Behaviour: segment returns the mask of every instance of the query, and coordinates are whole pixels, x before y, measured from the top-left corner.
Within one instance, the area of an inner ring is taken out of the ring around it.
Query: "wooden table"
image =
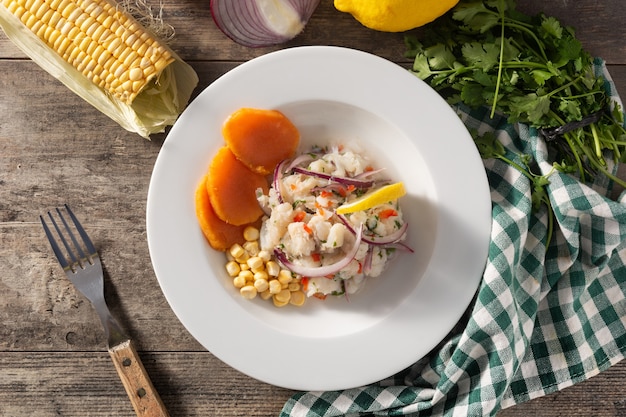
[[[73,289],[53,257],[38,220],[39,213],[67,202],[72,206],[87,227],[100,251],[108,274],[105,289],[111,308],[134,336],[144,363],[172,416],[275,416],[292,392],[255,381],[223,364],[197,343],[176,318],[160,290],[149,260],[145,223],[146,198],[152,167],[167,134],[155,135],[150,142],[126,131],[88,105],[30,61],[0,32],[0,416],[133,416],[133,411],[107,353],[101,329],[91,305]],[[250,49],[236,45],[221,34],[212,21],[207,0],[163,0],[163,16],[177,31],[172,47],[197,70],[200,80],[199,91],[224,73],[247,60],[283,47]],[[589,51],[606,59],[619,91],[626,96],[626,11],[621,0],[561,0],[553,2],[523,0],[520,9],[533,12],[544,11],[577,28],[577,34]],[[501,417],[531,416],[626,416],[626,364],[620,363],[595,378],[557,393],[500,412]],[[303,34],[285,46],[308,45],[339,45],[365,50],[405,65],[403,35],[375,32],[362,27],[348,15],[335,11],[330,0],[323,0]]]

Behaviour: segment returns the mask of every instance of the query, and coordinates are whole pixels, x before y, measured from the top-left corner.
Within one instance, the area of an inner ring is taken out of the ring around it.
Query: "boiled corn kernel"
[[[226,268],[227,272],[231,277],[235,277],[236,276],[240,273],[241,269],[240,264],[234,261],[231,261],[226,264]]]
[[[293,279],[291,271],[286,270],[282,269],[279,273],[277,278],[280,283],[283,284],[289,284]]]
[[[266,264],[266,268],[268,275],[269,275],[273,277],[279,276],[278,275],[280,271],[280,267],[277,262],[273,261],[268,261]]]
[[[267,280],[259,279],[260,280],[255,280],[253,285],[257,290],[259,293],[263,293],[269,289],[269,284]]]
[[[245,281],[254,281],[254,276],[252,272],[248,270],[244,270],[239,273],[238,277],[242,277]]]
[[[289,289],[284,289],[279,292],[279,293],[274,295],[274,297],[277,301],[282,302],[289,302],[289,301],[291,297],[291,291],[287,290]]]
[[[247,253],[251,256],[257,256],[260,250],[259,245],[257,241],[248,241],[243,244],[243,247]]]
[[[277,280],[272,280],[270,281],[269,282],[269,289],[270,293],[274,294],[278,294],[281,290],[282,292],[282,287],[281,283]]]
[[[256,297],[257,295],[257,289],[252,285],[246,285],[240,289],[240,293],[244,298],[248,299],[252,299]]]
[[[263,250],[259,252],[258,255],[266,263],[270,261],[272,257],[271,253],[265,250]]]
[[[229,251],[230,255],[235,259],[242,257],[245,253],[244,249],[241,245],[237,244],[233,244],[235,245],[232,245]]]
[[[249,267],[253,270],[259,270],[259,268],[264,267],[264,260],[257,256],[248,259],[246,263],[247,263]]]
[[[286,306],[289,302],[288,301],[284,302],[284,301],[277,300],[275,296],[273,298],[272,296],[273,304],[277,307],[282,307]]]
[[[241,288],[245,286],[246,285],[246,281],[244,276],[243,278],[241,275],[239,275],[233,278],[233,285],[237,288]]]
[[[269,280],[269,276],[267,272],[265,270],[261,270],[254,273],[254,279],[255,281],[259,280],[263,280],[267,281]]]
[[[243,236],[246,241],[255,241],[259,239],[260,235],[259,230],[253,226],[249,226],[245,228],[243,232]]]
[[[296,306],[302,306],[305,302],[306,298],[305,294],[301,291],[293,291],[290,298],[289,303]]]

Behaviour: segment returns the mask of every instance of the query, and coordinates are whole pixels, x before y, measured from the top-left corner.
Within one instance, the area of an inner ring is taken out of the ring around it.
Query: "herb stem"
[[[603,158],[601,144],[600,145],[600,140],[595,124],[591,124],[590,127],[593,136],[593,140],[595,147],[595,152],[600,162],[601,161],[604,166],[605,162]]]
[[[498,98],[502,77],[503,66],[504,54],[504,37],[505,33],[504,12],[502,11],[500,12],[501,18],[501,35],[500,42],[499,63],[496,83],[494,95],[494,99],[492,105],[490,117],[493,118],[495,114],[497,107]]]

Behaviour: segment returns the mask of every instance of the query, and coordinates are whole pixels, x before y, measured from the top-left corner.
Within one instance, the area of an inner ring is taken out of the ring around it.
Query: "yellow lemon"
[[[396,200],[406,194],[406,191],[402,182],[391,184],[382,187],[376,190],[366,194],[348,203],[339,206],[336,210],[336,214],[346,214],[369,209],[388,202]]]
[[[457,4],[459,0],[334,0],[335,8],[340,11],[349,13],[363,25],[371,29],[387,32],[401,32],[422,26],[433,21],[444,14]]]

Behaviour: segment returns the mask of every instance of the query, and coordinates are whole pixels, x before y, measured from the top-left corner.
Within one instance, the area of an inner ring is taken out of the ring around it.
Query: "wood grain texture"
[[[126,131],[88,105],[30,61],[0,33],[0,417],[95,416],[131,416],[135,415],[107,352],[103,332],[91,305],[73,288],[57,264],[42,233],[38,214],[64,203],[70,204],[100,250],[105,270],[105,294],[111,309],[132,335],[146,369],[172,416],[276,416],[292,392],[255,381],[222,363],[196,341],[176,318],[159,288],[150,261],[146,239],[145,216],[147,194],[152,168],[167,132],[147,141]],[[163,0],[163,18],[177,30],[172,47],[197,70],[201,81],[196,94],[227,71],[252,58],[281,48],[302,45],[339,45],[375,53],[407,67],[411,64],[404,57],[403,35],[369,31],[348,15],[335,11],[330,0],[323,0],[302,35],[287,44],[275,47],[251,49],[238,46],[226,38],[212,23],[207,0]],[[531,12],[544,11],[575,27],[585,48],[606,60],[621,95],[626,95],[626,14],[621,1],[557,0],[553,2],[520,0],[520,9]],[[553,394],[501,411],[498,417],[546,416],[586,416],[609,417],[626,416],[626,363],[621,363],[589,380]],[[288,357],[289,366],[297,366],[297,358]]]

